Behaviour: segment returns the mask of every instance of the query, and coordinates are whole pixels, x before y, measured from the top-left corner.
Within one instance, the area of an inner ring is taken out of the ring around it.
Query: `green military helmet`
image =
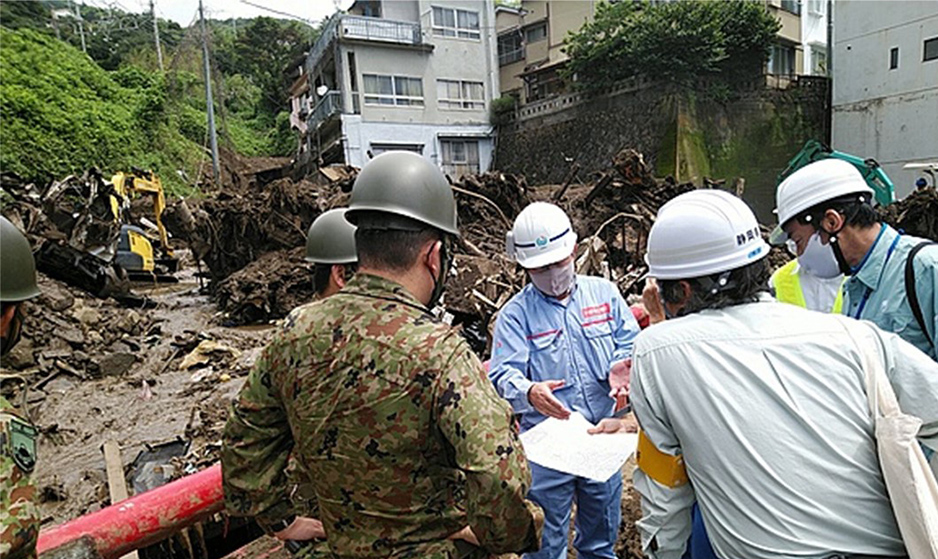
[[[309,228],[306,245],[306,260],[318,264],[347,264],[357,262],[356,248],[354,235],[356,227],[345,219],[346,208],[329,210],[317,217]]]
[[[41,295],[36,280],[36,270],[34,258],[28,240],[10,221],[0,215],[0,302],[19,302]]]
[[[377,156],[363,167],[353,186],[347,219],[360,227],[410,230],[417,226],[414,221],[431,226],[447,233],[458,236],[456,205],[452,189],[443,173],[428,160],[413,152],[391,151]]]

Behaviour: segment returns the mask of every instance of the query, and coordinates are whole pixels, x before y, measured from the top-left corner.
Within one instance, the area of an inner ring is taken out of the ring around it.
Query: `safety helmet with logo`
[[[451,235],[458,236],[456,205],[452,189],[446,178],[438,168],[429,161],[416,153],[403,151],[390,151],[377,156],[363,167],[353,186],[349,207],[345,215],[351,223],[361,228],[412,230],[428,225]]]
[[[345,219],[346,208],[340,208],[327,211],[317,217],[311,225],[308,231],[306,246],[306,261],[318,264],[348,264],[357,262],[356,248],[354,235],[356,228]]]
[[[506,241],[508,254],[516,259],[524,269],[535,269],[561,261],[571,255],[577,241],[577,236],[573,229],[569,218],[563,210],[555,205],[543,202],[534,202],[523,209],[516,218],[512,230],[508,232]]]
[[[873,191],[855,166],[845,161],[834,159],[826,159],[809,164],[788,176],[778,187],[776,193],[776,212],[778,216],[778,225],[770,236],[770,243],[781,246],[788,238],[782,227],[790,220],[821,203],[853,194],[861,195],[864,201],[872,201]]]
[[[37,285],[35,261],[27,239],[11,222],[4,217],[0,216],[0,302],[20,302],[41,295]]]
[[[666,280],[688,279],[709,276],[740,268],[766,257],[770,249],[761,236],[759,225],[753,212],[743,200],[725,191],[708,189],[691,191],[674,198],[661,208],[649,234],[646,257],[646,261],[649,266],[648,276]]]

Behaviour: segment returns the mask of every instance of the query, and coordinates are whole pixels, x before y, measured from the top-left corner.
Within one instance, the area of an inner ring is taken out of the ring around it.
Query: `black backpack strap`
[[[929,334],[920,305],[918,300],[914,275],[914,258],[920,250],[930,245],[938,245],[938,243],[930,241],[924,241],[912,248],[908,255],[905,268],[905,287],[909,303],[914,316],[924,335],[930,344],[935,348],[935,343]]]

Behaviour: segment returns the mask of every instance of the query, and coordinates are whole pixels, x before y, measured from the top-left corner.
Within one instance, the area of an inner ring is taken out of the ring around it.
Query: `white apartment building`
[[[357,0],[346,13],[334,14],[306,59],[305,74],[309,87],[295,86],[294,107],[298,117],[305,118],[306,130],[298,159],[322,164],[344,163],[360,167],[373,157],[387,150],[402,149],[418,152],[438,164],[451,176],[488,170],[493,159],[494,131],[489,122],[489,104],[499,91],[493,0]],[[304,92],[309,97],[304,108]]]
[[[803,66],[799,72],[805,75],[827,75],[829,67],[827,63],[827,43],[828,23],[827,16],[829,0],[803,0],[801,12],[801,37],[803,53]]]
[[[903,168],[906,163],[938,162],[938,2],[933,0],[874,1],[856,0],[836,0],[834,14],[832,128],[832,148],[862,157],[876,159],[896,185],[897,196],[902,197],[913,189],[920,172]]]

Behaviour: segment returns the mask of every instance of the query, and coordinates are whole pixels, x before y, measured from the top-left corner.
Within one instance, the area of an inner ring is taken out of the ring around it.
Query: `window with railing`
[[[416,78],[401,76],[370,74],[363,74],[364,100],[366,105],[424,106],[424,99],[422,83],[421,78]]]
[[[476,82],[452,80],[437,80],[438,100],[440,109],[484,109],[484,87],[482,82]]]
[[[522,34],[520,30],[515,30],[510,32],[499,35],[497,39],[497,44],[499,61],[499,65],[506,65],[524,59],[524,46]]]
[[[480,39],[480,26],[479,13],[474,11],[434,6],[432,9],[433,31],[434,35],[445,37],[455,37],[473,39]]]

